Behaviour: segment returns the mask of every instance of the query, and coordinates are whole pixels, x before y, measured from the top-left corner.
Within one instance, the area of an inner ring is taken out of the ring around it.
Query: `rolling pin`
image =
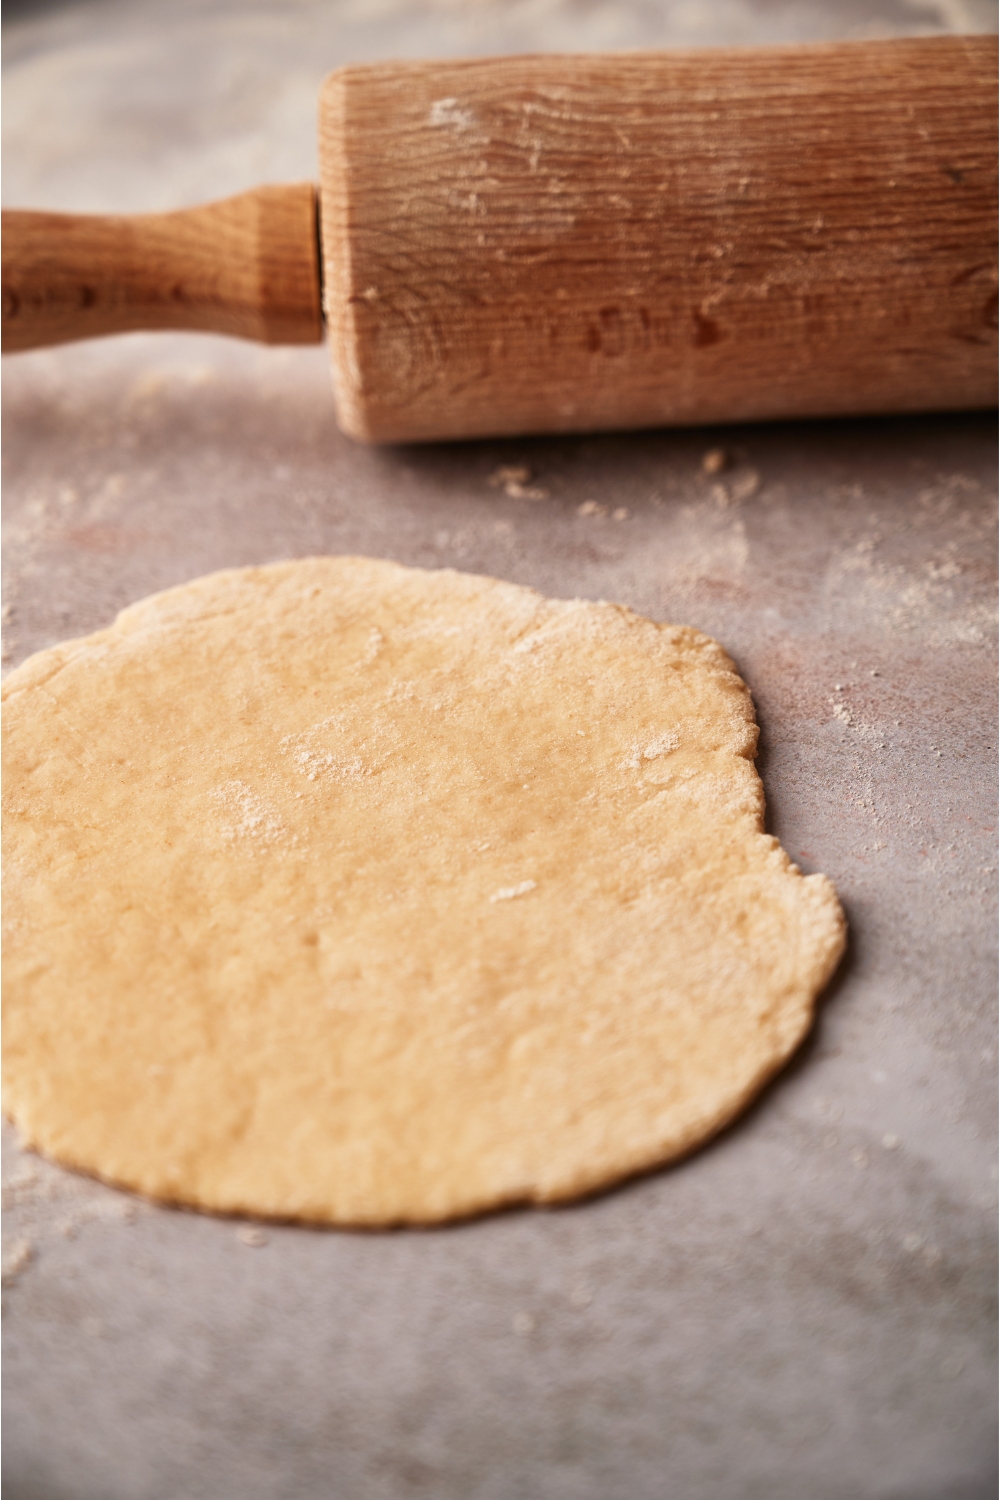
[[[199,208],[157,215],[102,217],[12,211],[3,214],[3,351],[138,329],[197,329],[279,343],[313,343],[328,337],[339,424],[350,435],[380,442],[978,407],[996,402],[997,39],[951,36],[823,45],[590,56],[538,56],[348,67],[327,78],[319,105],[320,184],[266,187]]]

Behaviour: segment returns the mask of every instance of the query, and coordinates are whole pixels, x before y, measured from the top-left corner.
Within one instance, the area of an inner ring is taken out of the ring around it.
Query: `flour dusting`
[[[536,888],[536,881],[528,879],[515,886],[500,889],[488,898],[493,903],[514,899],[530,892]]]

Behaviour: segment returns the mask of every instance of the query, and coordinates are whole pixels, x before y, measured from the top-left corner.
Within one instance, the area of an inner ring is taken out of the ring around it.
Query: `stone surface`
[[[5,1481],[14,1500],[312,1500],[467,1500],[661,1500],[983,1500],[994,1494],[994,972],[995,892],[994,417],[982,415],[366,450],[336,433],[324,351],[266,350],[207,338],[136,336],[5,360],[6,660],[102,625],[135,598],[215,568],[332,551],[477,570],[563,596],[602,597],[710,632],[733,654],[758,703],[771,827],[803,866],[832,876],[851,920],[851,948],[810,1043],[744,1120],[688,1162],[571,1209],[514,1212],[439,1231],[355,1234],[245,1224],[158,1209],[52,1167],[7,1142]],[[15,8],[5,30],[6,202],[96,211],[164,207],[316,171],[312,120],[320,78],[334,64],[359,58],[987,29],[996,11],[982,4],[527,4],[397,0],[164,6],[123,3]],[[500,467],[529,469],[521,496],[489,481]],[[723,446],[732,462],[706,474],[703,456]]]

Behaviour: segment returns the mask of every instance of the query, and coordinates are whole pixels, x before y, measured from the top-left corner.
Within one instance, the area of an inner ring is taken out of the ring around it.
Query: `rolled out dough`
[[[753,764],[757,735],[750,696],[721,647],[692,629],[658,625],[611,604],[552,600],[501,581],[351,558],[322,558],[217,574],[137,603],[105,631],[34,655],[5,683],[6,895],[5,1105],[28,1141],[61,1162],[156,1197],[211,1209],[351,1224],[437,1221],[509,1202],[563,1200],[692,1150],[742,1109],[799,1044],[844,944],[843,914],[827,878],[802,875],[762,827],[763,792]]]

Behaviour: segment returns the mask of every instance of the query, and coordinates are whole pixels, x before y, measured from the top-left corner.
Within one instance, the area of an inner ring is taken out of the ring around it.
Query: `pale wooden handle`
[[[262,188],[194,209],[155,215],[105,217],[17,211],[3,212],[3,349],[5,353],[107,334],[144,329],[187,329],[234,335],[272,343],[312,343],[322,340],[316,189],[309,183]]]
[[[909,39],[819,46],[584,57],[547,56],[349,68],[331,76],[321,97],[320,134],[325,306],[341,425],[358,437],[397,440],[979,406],[996,400],[996,38]]]

